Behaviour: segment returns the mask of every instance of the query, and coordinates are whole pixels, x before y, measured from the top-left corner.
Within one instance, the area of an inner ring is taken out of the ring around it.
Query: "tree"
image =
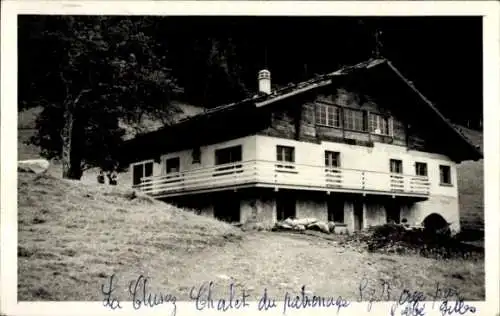
[[[43,106],[43,111],[37,121],[37,133],[32,141],[42,148],[42,155],[48,158],[61,157],[64,178],[80,179],[85,169],[96,166],[107,168],[117,159],[114,155],[124,133],[120,122],[137,123],[145,115],[151,115],[167,123],[174,109],[170,104],[172,95],[178,87],[167,66],[167,54],[153,38],[154,24],[148,17],[58,16],[45,17],[20,17],[19,50],[26,53],[19,55],[19,91],[21,107]]]

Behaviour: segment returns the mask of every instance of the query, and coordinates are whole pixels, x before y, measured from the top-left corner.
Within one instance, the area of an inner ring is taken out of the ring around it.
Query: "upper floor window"
[[[291,162],[295,162],[294,147],[285,146],[281,146],[279,145],[276,147],[277,151],[277,159],[278,161]]]
[[[440,184],[448,185],[452,185],[451,174],[451,170],[450,166],[441,165],[439,166],[440,172]]]
[[[325,166],[327,167],[331,167],[336,168],[340,167],[340,154],[339,152],[329,151],[325,151]]]
[[[165,168],[167,174],[172,173],[176,173],[180,171],[180,161],[179,157],[176,157],[172,158],[166,159],[165,166],[166,170]]]
[[[401,174],[403,173],[403,169],[402,162],[403,161],[395,159],[391,159],[390,162],[390,172],[392,173],[396,173]]]
[[[387,117],[378,114],[370,113],[370,132],[375,134],[386,135],[390,135],[392,134],[391,125],[391,119]]]
[[[242,145],[237,145],[239,146],[235,146],[216,150],[215,153],[215,164],[217,165],[224,164],[241,161],[242,159]]]
[[[149,177],[153,175],[153,164],[152,160],[147,162],[139,163],[133,165],[132,172],[133,181],[133,185],[137,185],[141,183],[141,179],[144,177]]]
[[[428,175],[427,168],[427,164],[425,163],[420,162],[416,162],[415,165],[415,172],[417,176],[426,176]]]
[[[356,131],[366,131],[365,117],[365,113],[363,111],[345,108],[344,111],[344,125],[345,129]]]
[[[332,105],[322,104],[317,104],[316,111],[316,115],[317,123],[323,125],[331,127],[341,127],[340,111],[340,107]]]

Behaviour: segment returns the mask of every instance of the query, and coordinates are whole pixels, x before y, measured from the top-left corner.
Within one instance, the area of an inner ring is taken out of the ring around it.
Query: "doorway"
[[[386,211],[386,221],[387,223],[391,223],[400,224],[401,218],[401,208],[399,204],[393,199],[387,203],[385,207]]]
[[[290,218],[296,218],[296,199],[292,194],[284,192],[277,192],[276,201],[277,221],[281,221]]]
[[[353,207],[354,221],[354,231],[358,231],[362,229],[364,225],[363,220],[363,204],[362,200],[355,200],[354,203]]]

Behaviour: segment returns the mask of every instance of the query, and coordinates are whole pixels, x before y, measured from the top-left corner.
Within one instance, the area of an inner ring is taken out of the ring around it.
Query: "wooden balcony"
[[[167,197],[188,194],[252,187],[268,187],[278,189],[292,189],[334,192],[344,192],[364,194],[377,194],[426,198],[429,194],[430,183],[427,177],[411,175],[377,172],[364,170],[337,168],[330,168],[323,166],[314,166],[272,161],[253,160],[249,161],[220,165],[183,172],[171,173],[167,175],[141,178],[141,184],[133,187],[155,197]]]

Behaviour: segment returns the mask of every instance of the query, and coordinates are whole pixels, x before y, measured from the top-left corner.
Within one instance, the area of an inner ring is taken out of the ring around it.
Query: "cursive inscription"
[[[113,281],[115,277],[116,276],[114,274],[110,276],[109,280],[109,284],[106,288],[106,284],[101,285],[101,292],[104,296],[103,303],[104,306],[114,310],[118,308],[120,309],[122,308],[120,304],[120,302],[116,297],[112,296],[113,292],[117,289],[113,286]]]
[[[195,306],[197,310],[211,309],[215,309],[219,311],[226,311],[230,309],[239,309],[244,308],[249,306],[248,299],[249,295],[243,288],[241,296],[237,296],[235,287],[232,282],[229,286],[229,293],[228,298],[223,298],[215,299],[213,296],[213,291],[214,281],[209,282],[203,283],[199,288],[192,287],[189,295],[190,299],[195,302]]]
[[[314,295],[310,296],[306,294],[305,285],[301,287],[300,294],[295,296],[290,295],[288,292],[285,293],[283,305],[283,313],[285,314],[288,308],[295,309],[302,309],[314,307],[325,308],[336,308],[338,313],[341,308],[345,308],[349,306],[350,302],[340,296],[334,297],[326,297],[318,296]]]
[[[173,315],[177,314],[176,313],[176,297],[170,294],[158,293],[150,293],[148,286],[148,278],[141,275],[136,279],[130,282],[129,287],[129,293],[132,299],[132,305],[134,309],[138,309],[142,307],[153,307],[155,306],[169,303],[173,305]]]

